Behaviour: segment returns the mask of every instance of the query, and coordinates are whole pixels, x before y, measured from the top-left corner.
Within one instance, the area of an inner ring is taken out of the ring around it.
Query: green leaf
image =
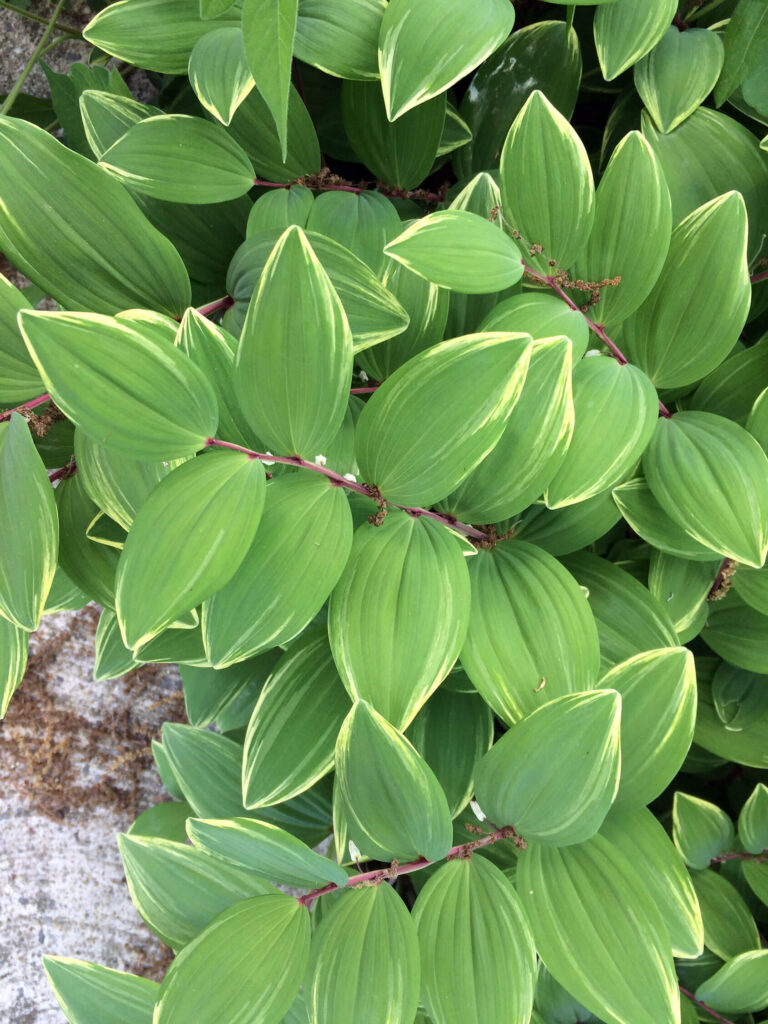
[[[524,540],[498,543],[492,551],[480,550],[471,561],[472,602],[468,632],[461,654],[461,663],[475,687],[499,717],[510,725],[557,697],[592,688],[598,676],[599,658],[597,630],[584,594],[570,575],[551,555]]]
[[[150,70],[168,74],[185,75],[190,54],[199,37],[223,24],[238,24],[241,16],[240,4],[231,6],[219,21],[206,20],[200,16],[200,0],[133,0],[129,3],[120,1],[104,8],[89,22],[84,31],[85,38],[93,45],[122,60]]]
[[[762,783],[758,783],[744,804],[738,818],[738,832],[739,838],[745,850],[755,854],[761,854],[768,846],[768,787]]]
[[[521,234],[524,247],[542,246],[544,266],[553,258],[561,268],[567,268],[583,250],[592,227],[594,190],[593,177],[586,151],[579,137],[560,112],[554,107],[543,93],[537,90],[532,93],[512,124],[501,154],[501,186],[504,218]],[[541,183],[546,181],[553,166],[558,167],[558,188],[544,188]],[[529,256],[533,264],[541,262]]]
[[[660,551],[652,551],[647,584],[651,592],[658,600],[665,603],[681,642],[686,642],[699,634],[707,618],[707,598],[717,578],[723,559],[717,558],[706,562],[687,560],[668,555]]]
[[[11,623],[4,616],[0,616],[0,720],[5,716],[11,699],[22,680],[26,669],[28,653],[28,632]]]
[[[379,65],[388,118],[394,121],[407,111],[444,91],[483,62],[511,32],[514,21],[514,10],[506,0],[487,0],[480,11],[469,12],[461,0],[421,0],[417,6],[412,0],[391,0],[384,14],[379,34]]]
[[[322,920],[312,939],[311,955],[305,987],[305,999],[313,1024],[358,1024],[362,1019],[368,1024],[387,1024],[391,1021],[414,1021],[419,999],[419,952],[417,936],[410,914],[400,897],[387,883],[345,893]]]
[[[227,908],[249,897],[274,891],[270,885],[247,871],[223,863],[210,855],[187,845],[153,837],[122,834],[117,839],[131,897],[138,912],[160,939],[175,950],[181,949],[202,932],[215,917]]]
[[[186,839],[185,821],[192,813],[191,807],[185,802],[170,801],[153,805],[139,815],[129,829],[127,834],[134,835],[153,836],[183,843]]]
[[[438,152],[446,117],[446,99],[444,93],[409,110],[392,124],[388,118],[380,83],[376,82],[346,82],[342,89],[342,107],[344,127],[353,148],[360,159],[378,178],[401,189],[412,189],[419,185],[429,174]]]
[[[302,470],[301,475],[291,474],[268,482],[264,514],[253,542],[238,570],[226,585],[204,603],[202,615],[203,640],[212,664],[218,668],[243,660],[294,638],[309,624],[325,602],[339,578],[347,561],[352,541],[352,519],[348,501],[342,489],[331,485],[326,478]]]
[[[218,859],[245,869],[278,885],[286,885],[309,889],[322,887],[330,882],[343,887],[348,881],[347,873],[332,861],[314,852],[305,844],[286,831],[272,824],[247,818],[205,820],[190,818],[187,824],[187,831],[194,846]]]
[[[649,296],[633,316],[622,325],[619,343],[628,358],[643,368],[658,387],[676,387],[694,383],[721,363],[737,340],[746,320],[750,302],[750,288],[747,261],[747,212],[740,193],[730,192],[698,208],[675,228],[661,275]]]
[[[194,454],[216,430],[218,411],[214,392],[201,371],[187,357],[172,346],[158,340],[156,334],[147,326],[88,313],[23,311],[19,322],[29,349],[52,397],[73,423],[96,442],[143,461],[169,460]],[[77,375],[72,372],[73,364],[77,365]]]
[[[466,294],[483,294],[507,288],[521,280],[523,269],[519,251],[513,240],[496,225],[474,213],[459,209],[439,211],[417,220],[385,248],[385,252],[411,270],[437,285]]]
[[[733,590],[726,599],[710,604],[708,618],[704,632],[704,638],[709,647],[723,658],[747,672],[761,675],[768,674],[768,616],[762,614],[745,603]],[[734,700],[739,693],[744,697],[754,681],[748,678],[739,680],[737,676],[735,693],[725,694],[729,701]],[[737,707],[724,717],[722,705],[718,710],[718,719],[728,728]],[[762,715],[758,714],[753,722],[740,722],[736,725],[740,735],[752,725],[758,725]],[[759,685],[753,689],[753,696],[758,698],[761,708],[765,690]],[[715,706],[721,702],[714,700]]]
[[[479,67],[462,99],[459,111],[472,132],[472,140],[454,156],[453,164],[460,179],[498,165],[507,130],[532,92],[539,89],[567,119],[572,115],[581,78],[582,64],[578,37],[574,29],[568,30],[562,21],[542,21],[525,27],[515,32]]]
[[[622,699],[621,734],[621,777],[615,805],[624,809],[644,807],[662,793],[678,772],[691,745],[694,729],[696,705],[696,677],[693,656],[685,647],[671,647],[639,654],[615,666],[600,681],[600,687],[618,691]]]
[[[226,26],[215,30],[200,38],[193,48],[189,63],[189,75],[190,83],[203,107],[225,125],[229,125],[237,109],[254,86],[254,80],[248,67],[242,30],[235,26]]]
[[[757,925],[743,897],[723,875],[711,870],[693,871],[690,876],[699,901],[703,923],[705,946],[719,957],[725,960],[760,946],[760,940]]]
[[[506,299],[494,306],[481,323],[478,331],[521,331],[529,334],[535,339],[548,339],[565,335],[572,341],[574,363],[581,359],[589,346],[589,328],[581,312],[572,309],[557,296],[544,293],[523,293]]]
[[[235,386],[244,414],[259,436],[282,455],[299,455],[311,459],[322,453],[338,431],[346,411],[352,368],[352,338],[341,301],[303,231],[294,225],[283,234],[266,263],[258,288],[251,301],[237,352]]]
[[[690,959],[698,957],[703,951],[704,930],[695,887],[697,875],[688,873],[682,858],[662,826],[648,809],[639,807],[629,812],[617,809],[610,813],[600,831],[601,835],[626,857],[642,880],[643,888],[653,899],[662,915],[675,956]],[[622,758],[623,762],[624,716],[626,704],[622,697]]]
[[[13,412],[9,424],[0,424],[0,613],[17,627],[30,631],[38,628],[57,565],[59,526],[53,492],[47,473],[33,442],[29,428],[23,416]],[[11,656],[11,664],[17,660]]]
[[[259,175],[273,182],[288,182],[304,175],[319,172],[321,163],[320,147],[315,129],[307,108],[295,88],[291,85],[288,98],[287,153],[283,153],[282,144],[272,113],[257,89],[252,90],[239,106],[228,128],[229,132],[247,154]]]
[[[494,447],[520,394],[531,353],[531,336],[520,334],[492,333],[453,339],[419,354],[397,370],[368,401],[357,425],[356,454],[363,479],[379,488],[386,499],[401,504],[431,504],[449,494]],[[425,423],[424,408],[429,408],[431,414]]]
[[[78,473],[59,482],[55,491],[55,498],[59,520],[59,557],[60,565],[77,586],[91,598],[107,608],[114,608],[114,582],[119,552],[111,547],[94,543],[87,539],[86,531],[99,511],[84,490],[81,477]]]
[[[413,912],[421,953],[422,989],[424,1000],[435,1024],[480,1024],[493,1020],[528,1021],[532,1008],[536,963],[533,940],[518,897],[511,883],[495,865],[483,857],[474,856],[467,860],[454,860],[441,867],[429,880],[419,894]]]
[[[702,380],[690,400],[690,408],[717,414],[733,420],[743,426],[747,423],[751,411],[763,390],[763,386],[768,376],[768,334],[764,336],[750,348],[735,352]]]
[[[695,742],[703,748],[721,758],[760,768],[768,768],[768,720],[765,715],[760,715],[747,723],[738,733],[728,729],[719,716],[714,705],[711,683],[699,681],[699,697],[696,730],[694,737]],[[741,638],[737,639],[736,651],[740,649]],[[762,636],[765,630],[764,620],[760,626]],[[752,865],[744,864],[745,868]]]
[[[594,34],[595,44],[603,76],[607,81],[611,81],[637,62],[656,46],[663,36],[677,11],[677,0],[656,0],[652,3],[637,3],[633,0],[618,0],[618,2],[599,6],[594,19]]]
[[[135,650],[228,582],[248,552],[261,518],[266,488],[263,465],[242,453],[222,450],[185,462],[160,483],[139,511],[120,558],[116,581],[116,610],[126,646]],[[153,582],[149,593],[147,581]]]
[[[351,705],[334,664],[325,629],[307,632],[282,656],[263,690],[249,722],[243,758],[243,802],[250,808],[279,803],[305,791],[332,769],[336,738]]]
[[[673,834],[675,843],[680,850],[687,864],[692,868],[700,870],[708,867],[712,859],[727,849],[732,844],[734,837],[734,826],[727,814],[714,804],[678,791],[674,795],[673,816]]]
[[[80,960],[54,956],[44,956],[42,960],[48,981],[61,1008],[70,1024],[90,1024],[96,1019],[105,1024],[151,1024],[154,1007],[160,987],[155,981]]]
[[[0,245],[9,261],[65,307],[88,309],[98,313],[115,313],[126,308],[145,307],[176,315],[189,304],[189,279],[179,256],[172,244],[149,224],[122,187],[91,161],[67,149],[45,131],[18,119],[4,117],[0,119],[0,178],[16,182],[0,210]]]
[[[281,144],[283,162],[287,159],[288,111],[294,41],[297,26],[298,0],[244,0],[242,8],[242,28],[247,62],[258,90],[273,117]]]
[[[602,288],[598,302],[589,309],[589,316],[595,323],[615,325],[622,322],[642,304],[651,291],[662,270],[669,245],[672,227],[671,204],[668,190],[660,164],[649,144],[639,132],[633,131],[624,137],[615,149],[596,191],[593,227],[583,256],[577,263],[575,276],[594,282],[616,278],[620,279],[618,285]],[[632,214],[638,208],[643,210],[642,222]]]
[[[539,957],[564,988],[607,1024],[656,1024],[679,1021],[679,992],[666,925],[646,886],[622,851],[601,834],[578,846],[559,848],[535,844],[521,856],[518,869],[518,891],[532,929]]]
[[[99,164],[123,184],[138,192],[160,199],[196,204],[217,203],[245,195],[253,185],[253,169],[247,155],[221,126],[201,118],[184,115],[161,115],[140,121],[132,127],[100,157]]]
[[[512,825],[527,840],[560,846],[583,842],[598,831],[616,795],[619,779],[619,729],[621,700],[615,691],[585,691],[559,697],[542,706],[513,726],[479,763],[476,770],[476,799],[489,819],[503,825]]]
[[[191,806],[196,816],[201,818],[236,817],[247,814],[242,802],[240,779],[242,756],[242,747],[234,741],[211,731],[190,726],[165,722],[162,731],[162,748],[169,767],[179,786],[179,793]]]
[[[174,960],[163,981],[153,1024],[186,1024],[193,1019],[277,1024],[289,1009],[299,989],[309,956],[310,926],[308,911],[291,896],[280,893],[242,901],[223,913]]]
[[[336,747],[336,776],[350,838],[363,854],[382,860],[424,858],[431,861],[442,859],[451,847],[452,835],[450,814],[445,795],[434,774],[407,739],[364,701],[357,701],[347,717],[339,734]]]
[[[206,726],[223,717],[227,717],[229,711],[245,697],[252,695],[251,709],[280,658],[280,651],[276,649],[265,653],[259,657],[242,662],[225,669],[199,668],[183,666],[181,672],[184,690],[185,710],[191,725]]]
[[[739,1013],[763,1010],[768,1006],[768,950],[758,949],[743,953],[729,961],[710,978],[698,987],[695,994],[696,998],[715,1010]]]
[[[490,708],[478,694],[452,691],[444,686],[434,693],[413,721],[406,735],[435,774],[446,795],[453,819],[465,808],[474,792],[474,766],[490,748],[493,737],[493,718]]]
[[[573,433],[574,415],[571,381],[573,356],[573,347],[569,338],[560,336],[534,342],[529,367],[520,397],[508,420],[500,440],[491,452],[440,506],[460,519],[475,522],[497,522],[522,511],[538,498],[556,473],[565,456]],[[501,325],[501,329],[510,329],[508,325]]]
[[[378,38],[382,19],[386,6],[383,0],[300,0],[294,48],[296,58],[331,75],[346,79],[359,80],[377,79],[379,75],[378,62]]]
[[[685,529],[669,516],[662,508],[645,480],[641,478],[635,478],[613,489],[612,496],[622,515],[632,529],[645,541],[659,550],[677,558],[704,561],[709,561],[713,558],[711,549],[702,545],[687,533]]]
[[[628,573],[610,562],[585,551],[565,558],[564,564],[588,594],[589,604],[597,624],[600,646],[600,671],[604,672],[636,654],[659,648],[677,646],[678,639],[670,618],[664,606],[650,594],[646,587]]]
[[[553,511],[540,504],[532,505],[514,525],[517,537],[540,547],[556,557],[569,554],[593,543],[607,533],[619,521],[620,515],[609,493],[606,492],[584,502]]]
[[[715,552],[759,568],[764,562],[768,548],[768,462],[760,446],[745,429],[726,419],[709,413],[691,411],[678,413],[671,419],[660,418],[643,461],[644,471],[653,494],[665,512],[692,537]]]
[[[683,33],[673,26],[668,28],[654,48],[634,66],[634,84],[660,132],[671,132],[697,109],[709,94],[717,81],[723,65],[724,53],[723,43],[716,32],[705,29],[690,28]]]
[[[650,442],[658,417],[658,399],[653,385],[645,374],[630,364],[622,364],[609,356],[596,356],[577,363],[573,375],[573,399],[575,426],[570,444],[560,465],[544,492],[547,507],[554,509],[588,499],[613,487],[628,475]]]
[[[380,193],[373,191],[364,192],[358,195],[341,191],[333,191],[320,194],[312,205],[306,224],[308,232],[314,232],[336,241],[352,252],[372,269],[375,274],[381,275],[389,261],[383,251],[385,245],[400,231],[401,223],[396,207],[390,199]]]
[[[762,65],[768,46],[768,12],[760,0],[739,0],[727,25],[724,38],[725,52],[725,60],[720,77],[715,88],[715,103],[719,107],[740,84]]]
[[[328,615],[328,632],[335,663],[352,699],[363,699],[397,729],[403,730],[454,665],[464,640],[470,609],[470,587],[464,552],[454,536],[441,525],[427,518],[418,519],[393,509],[379,526],[364,524],[356,531],[348,564],[331,597]]]
[[[280,234],[293,224],[305,229],[309,214],[314,204],[314,195],[310,189],[302,185],[292,185],[287,188],[264,191],[254,203],[248,217],[246,232],[247,239],[262,232],[275,230]]]
[[[535,993],[535,1010],[530,1024],[577,1024],[599,1024],[598,1019],[584,1007],[556,981],[541,961],[539,961]],[[537,1014],[536,1010],[540,1011],[541,1015]]]
[[[227,11],[232,6],[233,0],[199,0],[199,9],[200,17],[204,19],[209,19],[214,18]]]
[[[163,114],[160,108],[144,104],[124,96],[90,89],[84,91],[79,97],[79,107],[85,133],[90,147],[97,159],[119,139],[130,128],[143,119]]]
[[[140,663],[132,651],[125,647],[116,614],[110,608],[105,608],[100,615],[94,642],[94,660],[93,677],[96,682],[116,678],[136,668]]]
[[[31,307],[23,294],[0,273],[0,402],[5,403],[21,402],[43,392],[44,387],[25,345],[17,324],[17,315],[20,310]]]

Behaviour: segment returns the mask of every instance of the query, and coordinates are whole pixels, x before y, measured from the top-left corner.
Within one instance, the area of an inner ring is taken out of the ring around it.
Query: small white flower
[[[314,461],[316,465],[325,466],[327,462],[327,457],[321,454],[315,456]]]
[[[357,863],[360,860],[362,855],[361,852],[354,842],[350,839],[348,842],[349,852],[350,859]]]
[[[366,382],[369,380],[369,377],[365,371],[361,370],[359,372],[359,377],[361,381]]]
[[[357,483],[356,477],[354,474],[348,473],[344,475],[344,479],[349,481],[353,483]]]
[[[265,459],[261,460],[264,465],[275,465],[274,461]],[[268,451],[263,454],[269,455],[267,456],[271,456],[275,453]]]
[[[479,806],[476,800],[471,800],[470,805],[471,809],[479,821],[483,822],[486,820],[486,816]]]

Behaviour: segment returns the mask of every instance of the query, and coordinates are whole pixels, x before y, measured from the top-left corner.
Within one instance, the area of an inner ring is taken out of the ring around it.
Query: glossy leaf
[[[469,20],[461,0],[422,0],[416,13],[411,0],[392,0],[385,11],[379,34],[379,66],[388,118],[393,121],[412,108],[441,93],[476,67],[495,50],[511,31],[514,21],[514,11],[505,0],[490,0]]]
[[[660,551],[679,558],[701,561],[710,561],[712,557],[711,549],[701,544],[687,533],[684,528],[664,511],[645,480],[641,478],[635,478],[613,489],[612,496],[622,515],[633,530],[645,541]]]
[[[762,783],[758,783],[744,804],[738,818],[738,832],[739,838],[745,849],[751,853],[760,854],[768,847],[768,788]]]
[[[319,234],[334,240],[352,252],[372,269],[375,274],[380,275],[389,261],[383,251],[386,244],[400,231],[401,223],[396,207],[390,199],[378,192],[370,191],[358,195],[341,191],[322,193],[313,203],[306,222],[307,231]]]
[[[4,616],[0,616],[0,720],[5,716],[11,699],[22,680],[26,669],[28,653],[28,632],[8,621]]]
[[[738,1013],[762,1010],[768,1006],[768,950],[755,950],[741,954],[727,963],[714,975],[696,989],[696,998],[716,1010],[722,1010],[732,1013]]]
[[[281,144],[283,162],[287,156],[288,111],[291,82],[291,68],[298,13],[298,0],[244,0],[242,8],[242,27],[246,58],[257,89],[268,107],[276,125]]]
[[[479,330],[484,331],[502,330],[507,331],[521,331],[529,334],[536,340],[565,336],[572,342],[574,364],[584,355],[589,345],[589,327],[580,312],[572,309],[557,296],[541,292],[515,295],[496,304],[482,321]]]
[[[394,373],[366,404],[357,427],[356,454],[363,479],[379,488],[386,499],[402,504],[431,504],[450,493],[498,442],[510,413],[518,400],[530,359],[531,345],[530,335],[499,333],[468,336],[451,340],[419,354]],[[430,407],[430,419],[424,423],[423,406]]]
[[[56,488],[55,497],[59,520],[59,563],[74,582],[91,598],[108,608],[114,608],[114,582],[119,552],[114,548],[93,543],[87,537],[86,532],[90,524],[98,513],[98,509],[85,492],[79,473],[59,482]]]
[[[428,860],[441,860],[451,847],[452,835],[450,813],[445,796],[434,774],[408,741],[364,701],[357,701],[339,732],[335,753],[337,780],[351,841],[366,855],[385,860],[424,857]],[[402,798],[403,793],[409,794],[406,802]]]
[[[759,947],[760,940],[756,923],[743,897],[727,879],[713,870],[692,871],[691,878],[700,905],[704,932],[704,942],[708,949],[724,960]]]
[[[17,315],[20,310],[29,308],[29,304],[22,293],[5,277],[0,273],[0,402],[7,403],[21,402],[42,393],[44,388],[33,362],[27,350],[17,324]]]
[[[258,175],[271,181],[288,182],[307,174],[317,173],[320,169],[321,159],[320,148],[315,128],[307,108],[295,87],[291,85],[288,97],[287,152],[283,154],[282,143],[271,111],[257,89],[253,89],[239,106],[227,130],[249,156]]]
[[[234,26],[217,28],[199,39],[192,51],[189,64],[189,77],[191,85],[204,108],[209,111],[224,125],[229,125],[236,110],[255,85],[247,62],[242,30]]]
[[[367,80],[378,78],[378,37],[385,6],[383,0],[300,0],[294,48],[296,58],[331,75],[346,79]]]
[[[83,961],[57,956],[43,956],[43,964],[47,978],[61,1008],[70,1024],[88,1024],[97,1019],[105,1024],[151,1024],[154,1007],[159,991],[159,984],[152,980]]]
[[[475,687],[502,720],[511,725],[557,697],[592,688],[598,676],[599,658],[597,630],[584,594],[571,576],[553,557],[532,544],[515,540],[498,544],[491,552],[480,550],[469,565],[472,588],[472,603],[466,640],[461,652],[461,663]]]
[[[690,867],[701,870],[709,866],[711,860],[730,846],[734,837],[733,825],[726,813],[712,803],[681,792],[676,792],[673,807],[673,833],[675,842]]]
[[[659,42],[670,24],[677,9],[676,0],[655,0],[651,3],[637,3],[633,0],[618,0],[618,2],[599,6],[594,18],[594,36],[597,53],[604,78],[608,81],[612,81],[628,68],[635,64]]]
[[[204,726],[228,717],[235,705],[239,705],[246,698],[252,698],[246,716],[246,720],[280,657],[280,650],[275,650],[224,669],[182,666],[181,673],[184,690],[185,710],[191,725]]]
[[[140,103],[134,99],[92,89],[82,92],[79,99],[79,107],[84,130],[89,146],[98,159],[130,128],[142,119],[163,114],[160,108]]]
[[[431,877],[419,894],[413,912],[421,953],[422,989],[431,1019],[437,1024],[477,1024],[494,1019],[529,1020],[532,1006],[536,958],[530,930],[515,890],[499,868],[483,857],[475,856],[469,859],[449,861]]]
[[[724,50],[722,41],[715,31],[693,27],[682,33],[672,25],[664,34],[652,50],[634,66],[634,78],[635,86],[659,130],[667,134],[685,120],[708,96],[718,79],[723,65]]]
[[[251,301],[236,357],[235,387],[244,413],[259,437],[281,454],[311,458],[322,453],[337,432],[346,411],[352,367],[352,337],[340,299],[301,228],[293,226],[282,235],[265,266],[258,288]]]
[[[739,0],[726,29],[724,41],[725,49],[725,61],[722,72],[715,89],[715,102],[719,107],[729,96],[760,64],[768,44],[768,13],[759,0]]]
[[[393,509],[380,526],[364,524],[356,532],[349,561],[331,597],[328,618],[329,639],[338,671],[353,700],[361,698],[398,729],[404,730],[433,691],[446,676],[459,655],[467,627],[470,608],[470,586],[465,557],[459,542],[441,525],[427,518],[416,519]]]

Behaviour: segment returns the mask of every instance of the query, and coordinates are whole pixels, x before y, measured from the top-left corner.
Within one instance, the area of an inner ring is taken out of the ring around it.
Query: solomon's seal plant
[[[759,1022],[768,1008],[768,595],[768,292],[765,237],[768,230],[768,14],[763,0],[612,0],[566,5],[489,0],[124,0],[100,9],[83,33],[95,50],[53,93],[63,139],[19,116],[17,89],[0,116],[0,248],[34,286],[0,290],[0,667],[4,710],[23,674],[29,633],[47,612],[97,601],[96,682],[151,661],[180,663],[189,724],[167,724],[153,750],[171,801],[149,809],[118,842],[135,908],[176,955],[162,984],[55,955],[45,959],[50,982],[72,1024],[511,1024]],[[146,69],[158,89],[156,106],[137,102],[106,63],[111,56]]]

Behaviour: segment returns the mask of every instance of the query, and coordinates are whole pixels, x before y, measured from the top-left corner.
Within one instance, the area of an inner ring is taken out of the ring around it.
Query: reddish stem
[[[750,282],[753,284],[768,279],[768,269],[750,276]]]
[[[367,394],[372,393],[378,390],[379,384],[374,386],[357,388],[350,389],[350,394],[354,395],[363,394]]]
[[[32,409],[51,400],[50,394],[45,394],[20,405],[12,409],[6,410],[0,414],[0,422],[9,420],[14,412],[21,412]]]
[[[716,857],[711,860],[712,864],[722,863],[731,860],[735,860],[750,861],[760,863],[768,863],[768,856],[760,854],[753,854],[745,852],[727,852]]]
[[[718,1021],[721,1024],[734,1024],[731,1020],[720,1015],[705,1003],[697,999],[694,994],[679,984],[680,991],[691,1000],[694,1004],[702,1009],[712,1016],[714,1020]]]
[[[308,907],[319,897],[342,888],[350,888],[362,885],[373,885],[416,871],[437,862],[421,857],[414,861],[401,865],[395,860],[389,867],[359,874],[350,877],[344,886],[331,883],[319,889],[313,890],[298,898],[299,904]],[[517,838],[518,845],[522,843],[512,826],[507,826],[471,842],[455,846],[447,853],[445,860],[468,858],[474,850],[490,845],[502,839]]]
[[[66,478],[74,474],[77,470],[77,465],[73,458],[68,464],[60,468],[49,474],[49,481],[53,483],[58,480]]]
[[[219,299],[214,301],[197,309],[200,314],[204,316],[208,316],[222,310],[226,311],[234,305],[234,300],[231,296],[227,295]]]
[[[441,193],[430,192],[420,189],[406,191],[395,188],[383,187],[379,188],[371,187],[376,183],[363,183],[358,186],[342,183],[329,183],[313,180],[310,175],[307,180],[299,179],[285,183],[280,183],[262,179],[254,178],[253,184],[260,187],[288,189],[295,184],[301,184],[315,191],[341,191],[353,193],[358,195],[370,191],[378,191],[383,194],[404,198],[417,198],[429,202],[441,202],[444,197]]]
[[[375,497],[370,487],[352,480],[324,466],[304,460],[297,456],[285,457],[277,456],[267,453],[260,453],[235,444],[208,437],[205,443],[208,447],[214,446],[225,448],[243,453],[254,459],[267,463],[271,462],[295,466],[317,472],[328,478],[333,485],[343,487],[370,498]],[[387,502],[394,507],[401,509],[414,517],[427,516],[434,519],[451,528],[479,540],[487,540],[487,535],[474,527],[455,521],[451,518],[425,509],[400,506]]]
[[[309,187],[315,190],[322,191],[341,191],[350,192],[358,195],[370,190],[368,188],[337,184],[316,184]],[[254,178],[254,185],[263,187],[278,188],[286,189],[290,188],[293,182],[285,183],[280,183]]]
[[[580,313],[593,333],[605,344],[620,365],[625,365],[629,362],[616,344],[608,336],[603,327],[595,323],[566,293],[552,276],[539,274],[527,265],[523,259],[524,271],[531,279],[543,284],[550,288],[573,310]],[[671,412],[659,399],[659,414],[665,418],[671,418]]]

